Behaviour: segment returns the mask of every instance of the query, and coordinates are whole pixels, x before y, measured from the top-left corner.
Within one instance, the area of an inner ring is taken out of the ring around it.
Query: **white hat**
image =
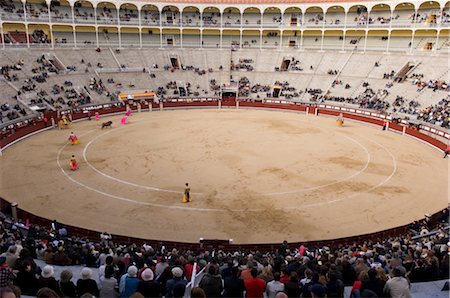
[[[81,271],[81,278],[85,280],[86,279],[91,279],[92,275],[92,270],[89,268],[83,268]]]
[[[141,276],[143,281],[149,281],[153,280],[154,276],[153,272],[150,268],[146,268],[142,273]]]
[[[183,271],[182,269],[178,267],[174,267],[171,271],[174,277],[178,277],[178,278],[182,276],[183,275]]]
[[[53,276],[54,274],[54,270],[53,266],[47,265],[43,268],[43,269],[41,273],[41,276],[44,278],[48,278]]]
[[[136,266],[133,265],[129,267],[127,272],[129,277],[136,277],[137,275],[138,270]]]

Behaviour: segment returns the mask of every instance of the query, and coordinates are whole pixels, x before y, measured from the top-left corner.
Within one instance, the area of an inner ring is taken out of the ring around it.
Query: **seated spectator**
[[[77,294],[77,288],[73,282],[71,280],[73,276],[72,272],[69,270],[63,270],[60,275],[59,286],[60,292],[63,297],[78,297]]]
[[[392,297],[411,297],[409,280],[405,278],[406,271],[404,267],[398,266],[393,269],[392,273],[393,277],[387,281],[384,287],[384,295]]]
[[[80,275],[80,279],[78,279],[77,284],[77,290],[78,296],[81,296],[87,293],[97,297],[99,296],[99,290],[96,282],[92,278],[92,270],[89,268],[83,268],[81,271]]]
[[[127,273],[122,276],[120,280],[119,287],[119,289],[120,297],[124,297],[128,298],[129,297],[136,292],[138,284],[137,271],[138,273],[137,267],[133,265],[128,268]]]
[[[38,289],[47,288],[48,288],[54,291],[59,295],[59,287],[58,283],[54,277],[54,270],[53,266],[47,265],[42,269],[42,270],[40,278],[38,280]]]
[[[30,262],[31,261],[26,260],[21,263],[19,267],[19,272],[17,273],[17,277],[14,282],[14,284],[18,286],[20,288],[23,295],[33,296],[37,294],[36,293],[38,288],[38,281],[36,277],[35,273]]]
[[[183,270],[179,267],[175,267],[171,270],[173,277],[173,278],[168,280],[166,284],[166,297],[170,298],[171,297],[175,297],[174,294],[175,288],[180,285],[186,287],[187,283],[185,279],[183,279]]]
[[[110,298],[114,298],[119,297],[118,293],[115,289],[118,284],[116,279],[114,277],[114,266],[111,264],[106,266],[104,270],[104,274],[100,279],[100,297]],[[139,292],[146,297],[156,297],[150,295],[148,296],[142,292]],[[144,273],[142,276],[143,280],[145,278]]]
[[[13,282],[16,277],[13,271],[6,262],[6,257],[2,256],[1,258],[0,256],[0,287],[6,287],[14,284],[13,283]]]

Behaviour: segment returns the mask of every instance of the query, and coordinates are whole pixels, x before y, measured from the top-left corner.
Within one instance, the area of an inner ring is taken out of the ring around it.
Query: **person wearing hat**
[[[61,293],[63,297],[77,297],[77,290],[75,285],[71,280],[73,276],[72,272],[69,270],[65,270],[60,273],[59,288]]]
[[[176,286],[180,285],[184,285],[184,288],[187,284],[187,282],[183,277],[183,270],[179,267],[173,267],[171,271],[173,278],[168,280],[166,284],[166,293],[165,298],[170,298],[174,297],[174,290]]]
[[[136,266],[133,265],[128,268],[127,273],[122,276],[120,280],[119,287],[119,289],[120,297],[127,298],[134,294],[137,290],[138,280],[137,276],[138,270]]]
[[[92,279],[92,270],[86,267],[81,270],[80,277],[77,282],[77,291],[79,296],[81,296],[86,293],[88,293],[96,297],[99,297],[99,290],[96,281]]]
[[[140,280],[138,284],[137,291],[145,297],[160,297],[161,295],[161,287],[159,283],[155,281],[154,280],[154,275],[153,271],[149,268],[147,268],[142,272],[141,276],[142,280]]]
[[[42,270],[40,278],[38,280],[38,290],[44,288],[48,288],[54,291],[59,294],[60,294],[59,287],[58,283],[54,277],[54,270],[53,266],[47,265],[42,269]]]
[[[13,281],[15,278],[16,277],[13,271],[6,262],[6,257],[2,256],[0,258],[0,287],[6,287],[13,284]]]
[[[101,288],[100,293],[100,297],[111,298],[115,298],[119,296],[115,288],[117,285],[117,281],[115,277],[114,279],[114,266],[111,264],[105,267],[104,271],[104,275],[100,277],[100,286]]]

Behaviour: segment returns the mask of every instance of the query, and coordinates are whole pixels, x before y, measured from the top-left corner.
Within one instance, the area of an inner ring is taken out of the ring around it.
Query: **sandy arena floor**
[[[238,110],[182,110],[133,114],[128,125],[120,126],[118,117],[103,118],[99,121],[84,121],[74,124],[73,131],[79,136],[80,144],[72,147],[67,141],[69,131],[56,129],[36,135],[9,148],[0,159],[1,174],[0,195],[9,200],[18,202],[20,207],[39,215],[65,223],[102,231],[144,238],[196,242],[201,237],[208,239],[234,239],[234,243],[269,243],[273,242],[328,239],[373,232],[405,224],[446,207],[448,203],[449,160],[443,160],[440,152],[414,139],[359,123],[347,121],[344,128],[338,128],[333,118],[317,117],[294,113],[242,109]],[[190,183],[193,202],[188,204],[181,203],[185,181]],[[73,153],[80,163],[80,169],[74,173],[69,170],[68,162]],[[101,130],[100,122],[112,119],[114,128]]]

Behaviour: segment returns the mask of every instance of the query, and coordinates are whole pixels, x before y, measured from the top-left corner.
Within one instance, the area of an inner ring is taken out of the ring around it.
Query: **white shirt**
[[[276,294],[281,291],[284,291],[284,284],[278,281],[273,280],[268,283],[267,284],[266,290],[266,294],[268,298],[275,298]]]

